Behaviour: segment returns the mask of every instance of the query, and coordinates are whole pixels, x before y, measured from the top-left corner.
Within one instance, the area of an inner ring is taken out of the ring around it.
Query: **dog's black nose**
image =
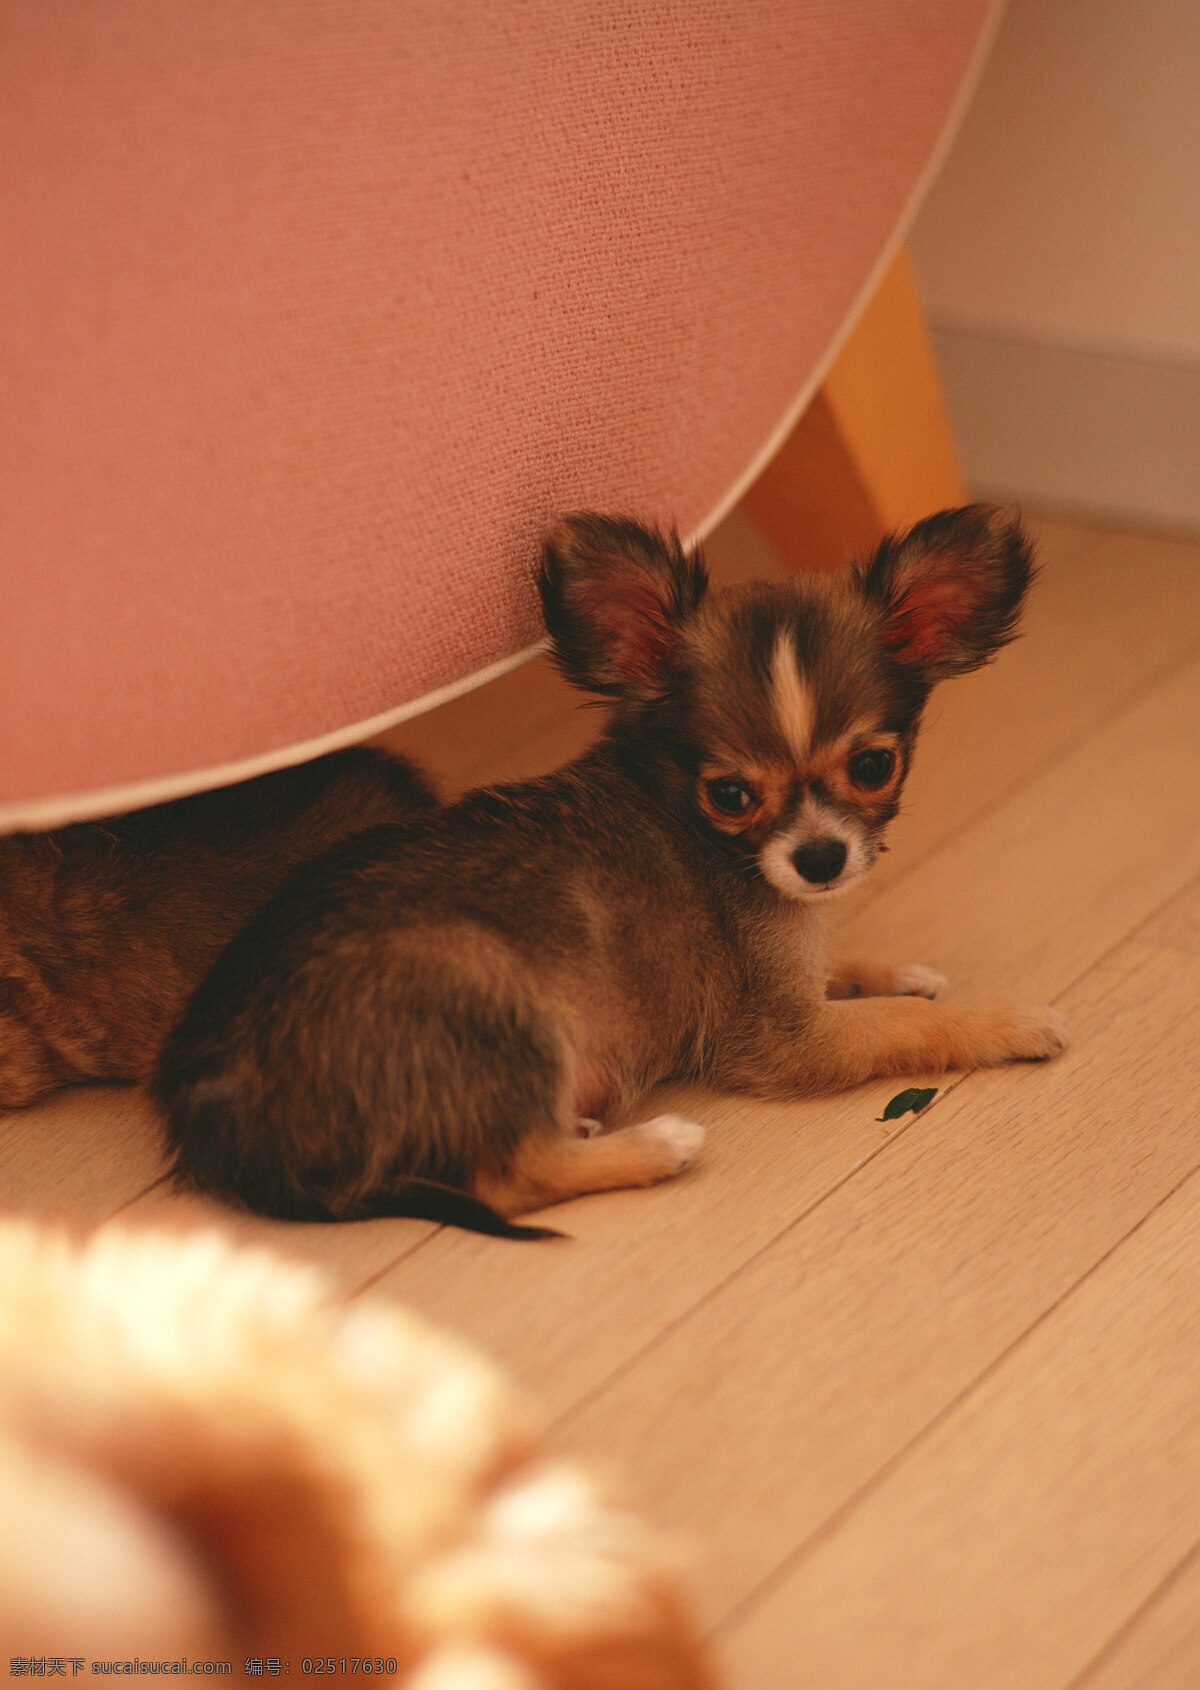
[[[806,844],[798,848],[793,855],[793,863],[800,876],[811,883],[824,883],[832,881],[840,874],[846,862],[847,848],[842,839],[828,838]]]

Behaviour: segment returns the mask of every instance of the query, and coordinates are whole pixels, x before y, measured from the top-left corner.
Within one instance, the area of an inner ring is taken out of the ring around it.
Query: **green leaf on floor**
[[[935,1097],[938,1088],[909,1088],[895,1095],[887,1104],[881,1117],[876,1118],[880,1123],[896,1119],[909,1112],[917,1113],[924,1109]]]

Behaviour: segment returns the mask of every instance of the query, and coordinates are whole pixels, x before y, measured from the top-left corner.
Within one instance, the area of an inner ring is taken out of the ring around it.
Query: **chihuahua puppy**
[[[577,514],[546,540],[539,588],[557,660],[569,680],[613,705],[605,733],[582,757],[548,778],[469,793],[453,806],[359,837],[301,873],[226,949],[165,1044],[156,1083],[181,1181],[272,1215],[324,1220],[426,1212],[420,1181],[465,1194],[506,1218],[597,1189],[648,1184],[683,1170],[701,1149],[702,1128],[670,1114],[595,1136],[590,1125],[669,1077],[781,1097],[846,1087],[876,1076],[1049,1057],[1064,1048],[1064,1025],[1052,1009],[963,1007],[927,1001],[938,977],[924,970],[830,967],[824,931],[827,905],[869,870],[897,808],[924,704],[935,682],[979,667],[1012,637],[1031,574],[1030,545],[1012,516],[977,505],[936,515],[843,574],[710,591],[702,558],[635,523]],[[489,1225],[463,1208],[464,1224]]]
[[[353,833],[430,808],[436,800],[412,767],[360,747],[214,791],[98,822],[0,839],[0,1107],[24,1106],[60,1086],[102,1080],[139,1080],[150,1076],[165,1033],[181,1014],[191,992],[237,929],[276,892],[293,870]]]

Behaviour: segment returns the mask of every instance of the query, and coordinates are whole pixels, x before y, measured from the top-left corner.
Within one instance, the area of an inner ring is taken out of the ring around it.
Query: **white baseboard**
[[[980,496],[1014,498],[1131,525],[1200,533],[1200,366],[1147,361],[967,329],[934,321],[930,328],[966,480]]]

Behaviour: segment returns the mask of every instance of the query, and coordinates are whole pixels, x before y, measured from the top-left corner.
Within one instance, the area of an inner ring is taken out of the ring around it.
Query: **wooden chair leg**
[[[741,501],[744,512],[792,569],[837,570],[849,555],[871,551],[887,530],[905,527],[936,510],[965,502],[966,497],[907,253],[902,246],[815,396],[780,450]]]

